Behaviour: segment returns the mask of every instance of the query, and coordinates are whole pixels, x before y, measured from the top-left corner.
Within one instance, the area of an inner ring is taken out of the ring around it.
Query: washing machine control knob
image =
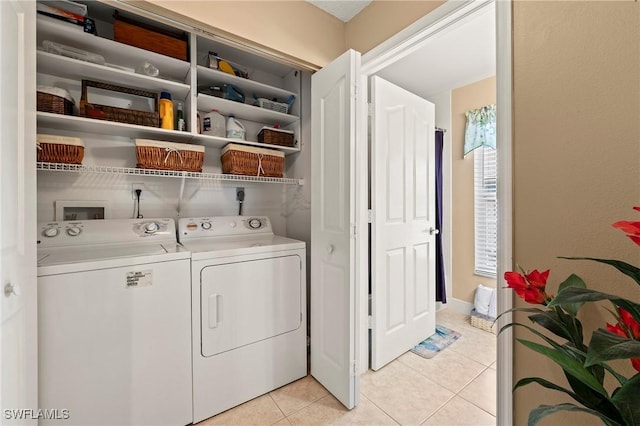
[[[229,225],[231,228],[235,228],[237,226],[236,222],[230,222]]]
[[[49,238],[56,237],[59,233],[59,229],[55,227],[49,227],[44,229],[43,234],[44,236]]]
[[[66,232],[69,236],[74,237],[80,235],[80,234],[82,231],[81,227],[73,226],[69,228],[67,228]]]
[[[248,220],[248,224],[251,229],[257,229],[261,228],[262,224],[259,218],[251,218]]]
[[[201,228],[204,230],[209,230],[213,227],[212,226],[211,222],[202,222],[201,224]]]
[[[150,222],[146,224],[145,223],[144,229],[145,233],[150,234],[152,234],[158,231],[159,229],[159,225],[155,222]]]

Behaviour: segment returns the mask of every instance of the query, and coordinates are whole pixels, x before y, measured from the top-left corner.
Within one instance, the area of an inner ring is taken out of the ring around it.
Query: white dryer
[[[193,363],[193,422],[198,422],[307,375],[306,324],[306,258],[304,242],[274,235],[268,217],[232,216],[224,217],[183,218],[179,220],[178,237],[181,244],[191,252]]]
[[[39,405],[41,409],[62,410],[65,425],[184,425],[192,423],[190,254],[177,244],[174,219],[137,219],[133,220],[99,220],[39,223],[38,240],[38,295]],[[38,424],[60,424],[60,419],[49,422],[45,419]]]

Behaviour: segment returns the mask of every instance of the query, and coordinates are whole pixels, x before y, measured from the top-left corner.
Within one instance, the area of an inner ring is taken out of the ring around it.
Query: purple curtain
[[[443,180],[442,166],[444,131],[438,129],[435,133],[435,147],[436,199],[436,228],[440,230],[436,237],[436,300],[446,304],[446,290],[445,279],[444,262],[442,246],[442,203],[443,205],[442,192]]]

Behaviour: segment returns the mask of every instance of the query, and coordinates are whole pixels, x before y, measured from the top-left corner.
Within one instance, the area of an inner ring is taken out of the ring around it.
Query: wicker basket
[[[82,80],[82,95],[80,103],[80,115],[89,118],[154,127],[159,127],[158,98],[158,93],[151,92],[87,80]],[[87,92],[88,87],[94,87],[100,89],[123,93],[152,99],[154,106],[154,112],[142,111],[125,108],[121,108],[89,103]]]
[[[294,138],[294,132],[292,131],[267,127],[262,127],[258,135],[258,142],[268,144],[291,147],[294,147],[295,143]]]
[[[497,335],[497,323],[495,322],[495,318],[493,318],[477,313],[474,308],[471,313],[470,321],[472,326],[492,333]]]
[[[273,101],[265,98],[258,98],[257,103],[259,107],[271,110],[278,112],[287,114],[289,109],[289,104],[280,102]]]
[[[68,137],[44,134],[38,134],[36,139],[37,143],[37,162],[43,162],[73,164],[82,164],[84,153],[84,145],[81,139],[73,137]]]
[[[74,102],[69,92],[64,89],[54,87],[42,86],[37,86],[37,111],[68,115],[73,115],[74,109]]]
[[[147,169],[198,172],[202,171],[205,150],[203,146],[142,139],[135,139],[136,149],[137,167]]]
[[[281,151],[251,147],[234,144],[227,144],[223,149],[221,154],[222,169],[223,173],[232,174],[254,176],[277,177],[282,177],[284,168],[284,155]]]

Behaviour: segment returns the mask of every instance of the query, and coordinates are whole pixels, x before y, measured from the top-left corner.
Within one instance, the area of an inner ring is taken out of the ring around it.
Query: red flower
[[[626,310],[618,306],[619,317],[619,321],[615,326],[607,323],[606,327],[607,331],[625,338],[640,339],[640,323]],[[631,362],[634,369],[640,372],[640,358],[631,358]]]
[[[537,270],[533,270],[528,274],[523,275],[516,272],[505,272],[504,278],[507,282],[507,286],[513,289],[519,297],[532,304],[544,304],[549,298],[545,291],[546,283],[549,274],[549,270],[541,273]]]
[[[640,245],[640,222],[636,221],[619,221],[611,225],[614,227],[626,233],[631,240],[638,245]],[[640,206],[636,206],[633,210],[640,211]]]

